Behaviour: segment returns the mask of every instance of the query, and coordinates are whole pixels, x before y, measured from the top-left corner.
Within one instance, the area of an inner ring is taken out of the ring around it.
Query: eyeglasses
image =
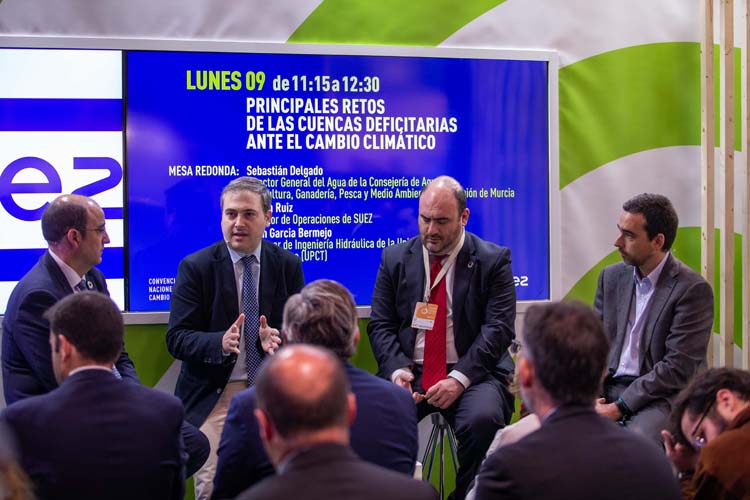
[[[508,348],[509,353],[514,356],[516,356],[521,352],[522,348],[522,343],[516,339],[513,339],[509,347]]]
[[[106,227],[104,226],[100,226],[102,227],[88,228],[84,228],[83,232],[90,231],[96,232],[98,234],[102,234],[106,232]]]
[[[713,407],[715,403],[716,399],[714,398],[704,411],[700,418],[695,425],[690,435],[693,447],[697,449],[704,447],[707,443],[705,436],[695,436],[701,425]]]

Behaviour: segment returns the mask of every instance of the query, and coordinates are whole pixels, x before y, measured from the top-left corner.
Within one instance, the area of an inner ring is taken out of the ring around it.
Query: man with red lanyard
[[[454,178],[442,176],[435,179],[422,190],[419,200],[419,236],[384,250],[373,294],[368,334],[379,366],[379,374],[408,390],[415,400],[419,418],[436,411],[441,412],[455,429],[458,442],[459,467],[454,498],[462,499],[497,429],[505,424],[512,414],[513,398],[507,388],[508,376],[513,373],[513,363],[507,351],[514,337],[516,299],[509,249],[487,242],[464,230],[469,217],[465,191]]]

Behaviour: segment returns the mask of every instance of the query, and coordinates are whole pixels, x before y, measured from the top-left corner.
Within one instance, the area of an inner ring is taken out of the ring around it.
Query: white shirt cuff
[[[397,378],[402,375],[408,375],[407,379],[412,380],[413,380],[413,374],[411,370],[409,368],[405,367],[406,368],[400,368],[394,371],[391,376],[391,381],[395,383]]]
[[[462,373],[456,370],[452,370],[448,375],[448,376],[453,378],[460,382],[463,386],[465,390],[466,389],[471,385],[471,380]]]

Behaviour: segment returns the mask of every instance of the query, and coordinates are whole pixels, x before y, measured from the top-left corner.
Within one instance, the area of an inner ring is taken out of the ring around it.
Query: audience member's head
[[[308,284],[300,292],[287,299],[283,314],[283,330],[289,342],[311,344],[321,346],[331,350],[344,361],[352,356],[359,340],[358,317],[355,303],[349,291],[342,285],[335,281],[322,279]]]
[[[297,449],[323,443],[349,444],[349,426],[356,414],[356,404],[340,361],[328,351],[318,347],[300,344],[286,347],[265,361],[258,373],[256,380],[256,416],[259,421],[261,436],[269,456],[276,466],[289,453]]]
[[[80,366],[93,365],[111,367],[119,356],[123,345],[124,327],[122,316],[116,305],[106,295],[96,292],[83,292],[69,295],[57,303],[44,314],[50,323],[50,341],[52,352],[53,369],[58,382],[62,382],[72,370]]]
[[[673,406],[671,415],[672,423],[678,441],[698,449],[711,441],[724,431],[739,413],[750,405],[750,372],[731,368],[713,368],[698,374],[679,395]]]
[[[81,275],[85,274],[93,267],[101,262],[104,245],[110,242],[106,229],[106,224],[104,212],[94,200],[80,195],[66,194],[58,197],[46,206],[42,215],[41,222],[43,236],[54,253]]]
[[[644,193],[635,196],[627,201],[622,206],[623,210],[631,214],[641,214],[645,220],[644,228],[648,236],[649,240],[652,240],[662,233],[664,240],[660,250],[665,251],[670,249],[675,239],[679,222],[677,214],[670,200],[663,195],[657,194]]]
[[[592,406],[599,393],[606,365],[609,347],[601,322],[588,306],[575,302],[555,302],[530,306],[525,315],[523,334],[523,347],[518,356],[518,377],[524,402],[541,417],[550,409],[560,405],[579,405]]]
[[[14,437],[3,423],[0,421],[0,499],[5,500],[34,500],[31,482],[18,463]]]

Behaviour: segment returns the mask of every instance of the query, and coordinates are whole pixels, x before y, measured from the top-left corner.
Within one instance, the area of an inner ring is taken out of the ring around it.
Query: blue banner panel
[[[122,99],[38,99],[0,98],[0,131],[123,131]]]
[[[126,54],[127,194],[130,310],[166,310],[179,261],[188,254],[221,239],[219,198],[222,187],[237,176],[252,175],[265,181],[273,196],[273,217],[264,237],[301,256],[306,282],[323,277],[340,281],[351,290],[358,304],[369,304],[382,249],[417,235],[418,195],[423,186],[438,175],[452,175],[466,188],[470,213],[467,229],[488,240],[511,248],[518,300],[549,299],[549,138],[548,65],[546,61],[423,57],[172,52],[133,52]]]

